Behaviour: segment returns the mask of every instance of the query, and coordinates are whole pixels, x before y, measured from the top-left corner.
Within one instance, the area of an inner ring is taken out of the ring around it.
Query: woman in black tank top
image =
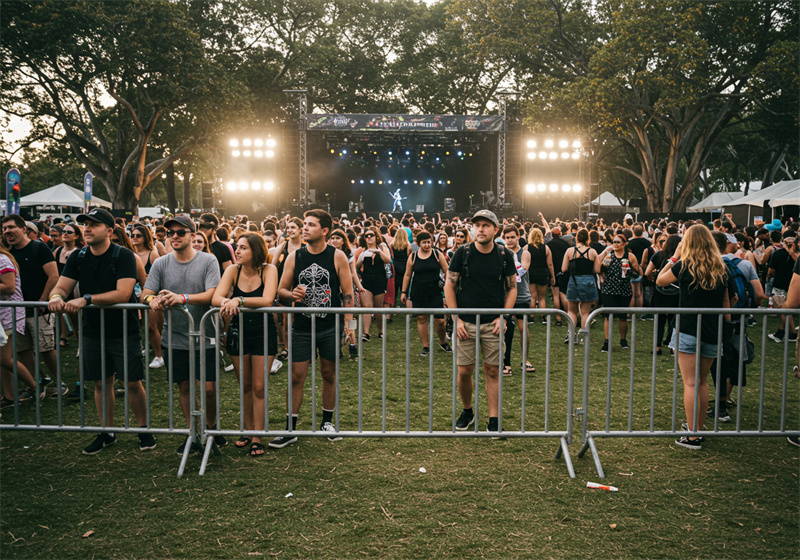
[[[277,333],[272,314],[267,314],[267,333],[264,332],[264,315],[260,313],[243,313],[241,322],[238,316],[240,307],[255,308],[272,306],[277,292],[278,276],[276,267],[268,262],[266,245],[261,235],[254,233],[244,233],[237,239],[236,250],[237,266],[231,266],[226,269],[212,297],[212,305],[220,307],[220,314],[231,319],[226,346],[239,380],[244,409],[244,430],[263,431],[265,426],[264,405],[266,372],[271,370],[277,349]],[[250,456],[262,456],[265,449],[259,436],[250,437],[242,436],[235,444],[239,448],[249,447]]]
[[[357,268],[361,273],[361,281],[365,291],[362,295],[361,302],[363,307],[373,307],[378,308],[383,307],[387,283],[385,264],[391,264],[391,257],[389,249],[382,241],[379,230],[373,227],[366,230],[362,237],[361,245],[362,250],[356,254]],[[362,339],[366,342],[370,340],[369,330],[373,318],[366,313],[363,317],[364,333]],[[378,325],[378,336],[382,339],[382,314],[375,314],[375,320]]]
[[[585,330],[587,326],[586,322],[592,307],[598,298],[598,294],[595,274],[597,257],[596,251],[589,246],[589,232],[584,228],[579,230],[576,236],[576,246],[567,250],[562,263],[562,272],[569,272],[570,276],[567,288],[568,313],[574,324]],[[581,324],[577,319],[579,311],[581,316]],[[570,342],[567,337],[565,343]]]

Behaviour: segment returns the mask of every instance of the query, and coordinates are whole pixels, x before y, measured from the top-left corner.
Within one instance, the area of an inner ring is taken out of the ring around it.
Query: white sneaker
[[[163,357],[155,357],[151,363],[149,364],[149,368],[154,369],[160,368],[164,366],[165,364]]]
[[[270,372],[272,374],[277,373],[280,369],[282,367],[283,363],[281,360],[275,359],[274,358],[273,363]]]
[[[321,431],[330,432],[335,432],[337,431],[331,422],[326,422],[320,427]],[[343,438],[339,436],[329,436],[327,439],[332,442],[341,441]]]

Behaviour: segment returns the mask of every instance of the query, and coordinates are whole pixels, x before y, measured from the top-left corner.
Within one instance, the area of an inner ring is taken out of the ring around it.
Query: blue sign
[[[21,176],[19,170],[15,168],[11,168],[6,175],[6,190],[7,214],[19,214],[20,202]]]
[[[87,172],[84,177],[83,183],[84,187],[84,211],[88,213],[92,199],[93,183],[93,176],[91,172]]]

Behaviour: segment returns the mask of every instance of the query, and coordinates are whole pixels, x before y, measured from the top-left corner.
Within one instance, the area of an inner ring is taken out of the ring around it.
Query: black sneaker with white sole
[[[453,352],[452,348],[449,343],[445,342],[440,344],[440,347],[444,352],[451,353]]]
[[[269,448],[279,449],[283,448],[289,445],[298,441],[298,438],[295,436],[283,436],[279,437],[276,437],[268,443]]]
[[[429,356],[430,352],[429,348],[427,347],[423,347],[421,353],[420,351],[420,355],[421,357],[425,357]]]
[[[83,449],[83,454],[88,455],[93,455],[98,453],[107,447],[116,443],[116,436],[104,433],[102,433],[97,436],[93,442]]]
[[[621,339],[620,342],[620,347],[623,349],[629,349],[629,347],[627,339]]]
[[[683,436],[677,440],[675,440],[675,444],[682,447],[693,450],[698,450],[702,449],[703,438],[696,438],[693,440],[685,436]]]
[[[458,419],[456,423],[456,430],[460,431],[464,431],[468,429],[470,425],[472,425],[474,421],[474,414],[472,409],[464,409]]]
[[[601,350],[602,353],[608,353],[609,348],[609,344],[607,338],[604,342],[602,347]]]
[[[498,418],[494,417],[490,417],[487,426],[487,432],[499,432],[499,425]],[[491,439],[500,439],[500,436],[492,436]]]
[[[153,435],[148,433],[140,433],[138,437],[139,437],[139,448],[141,451],[154,449],[156,447],[156,443],[155,439]]]
[[[324,422],[320,428],[321,431],[328,432],[336,432],[337,430],[331,422]],[[337,436],[328,436],[327,439],[332,442],[340,441],[343,439],[341,436]]]

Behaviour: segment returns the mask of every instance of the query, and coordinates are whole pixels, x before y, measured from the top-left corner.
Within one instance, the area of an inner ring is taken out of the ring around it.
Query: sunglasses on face
[[[138,238],[143,238],[144,236],[140,233],[134,233],[129,236],[133,239]]]
[[[365,238],[373,238],[376,236],[373,234],[367,234],[366,233]]]
[[[169,230],[169,233],[168,231],[170,237],[177,235],[179,237],[183,237],[189,233],[191,233],[190,231],[185,229],[180,229],[182,230]]]
[[[76,233],[72,230],[65,230],[62,232],[62,236],[64,234],[74,235]]]
[[[623,242],[619,240],[615,240],[611,243],[616,244],[622,244]]]

